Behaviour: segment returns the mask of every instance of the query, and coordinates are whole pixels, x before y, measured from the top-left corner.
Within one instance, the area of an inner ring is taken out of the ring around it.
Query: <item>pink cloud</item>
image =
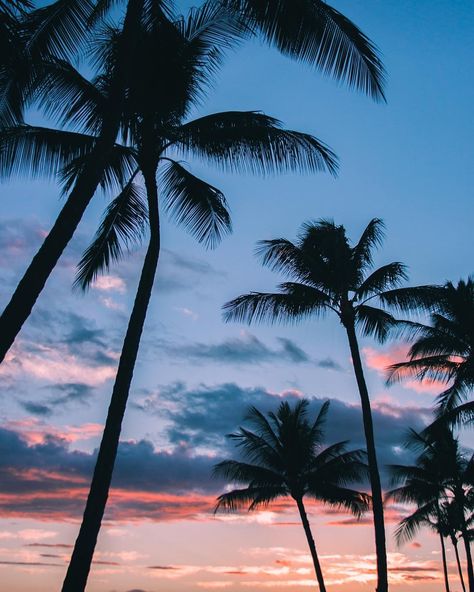
[[[48,424],[41,420],[33,418],[18,420],[13,420],[6,422],[5,427],[19,432],[24,440],[30,445],[43,444],[50,436],[71,443],[79,441],[85,441],[99,436],[103,430],[103,425],[96,423],[87,423],[76,426],[71,426],[67,425],[61,427]]]
[[[126,285],[125,281],[121,278],[117,276],[111,275],[104,275],[96,278],[92,285],[93,289],[104,292],[117,292],[123,294],[126,290]]]
[[[0,377],[13,378],[23,374],[41,380],[63,384],[74,382],[79,382],[91,386],[97,386],[114,377],[116,370],[115,366],[105,364],[94,366],[81,362],[77,356],[69,353],[60,347],[54,348],[42,345],[36,345],[36,352],[31,352],[18,346],[13,347],[7,355],[0,368]]]
[[[375,371],[385,379],[387,376],[387,369],[392,365],[401,362],[408,360],[409,345],[399,345],[385,350],[379,350],[369,347],[363,348],[362,352],[366,363],[367,367]],[[401,386],[419,393],[438,394],[446,389],[446,384],[440,381],[435,381],[427,379],[420,381],[412,380],[401,381]]]

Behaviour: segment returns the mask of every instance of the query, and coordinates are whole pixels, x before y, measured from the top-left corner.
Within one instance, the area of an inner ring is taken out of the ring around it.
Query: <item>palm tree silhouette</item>
[[[292,407],[286,402],[281,403],[276,413],[270,412],[266,418],[256,407],[251,407],[246,418],[252,429],[240,427],[238,432],[229,435],[242,452],[243,460],[224,460],[215,466],[213,473],[234,483],[243,484],[244,488],[230,491],[219,496],[215,510],[232,511],[247,506],[249,510],[255,510],[283,497],[291,497],[296,502],[311,554],[320,591],[326,591],[323,575],[303,499],[309,497],[330,505],[347,509],[359,517],[369,506],[369,496],[347,487],[350,482],[360,482],[366,475],[365,452],[361,450],[346,451],[347,441],[324,447],[324,425],[330,402],[323,404],[314,422],[310,422],[308,416],[309,401],[303,398]]]
[[[136,55],[141,27],[151,20],[173,18],[170,0],[128,0],[122,27],[118,39],[117,50],[106,94],[107,104],[97,128],[97,139],[91,148],[91,155],[73,184],[65,204],[39,250],[31,262],[0,317],[0,363],[5,356],[32,310],[50,275],[75,231],[103,176],[119,133],[124,105],[135,66],[141,59],[150,71],[157,55]],[[239,26],[242,35],[259,34],[269,43],[291,57],[312,64],[325,73],[371,95],[374,99],[383,100],[384,70],[374,45],[350,20],[321,0],[306,0],[296,3],[292,0],[262,3],[258,0],[216,0],[213,4],[225,7],[234,17],[234,27]],[[24,29],[27,33],[21,69],[17,53],[15,62],[2,71],[0,78],[1,105],[0,120],[13,124],[21,122],[24,109],[38,97],[55,97],[56,101],[66,104],[74,91],[74,84],[56,83],[56,76],[51,76],[51,65],[73,53],[101,20],[113,3],[106,0],[59,0],[30,14]],[[41,66],[46,60],[46,71],[36,63],[39,54]],[[0,139],[0,149],[5,150]],[[24,170],[30,167],[26,162]]]
[[[375,217],[366,227],[358,243],[351,247],[344,228],[327,219],[304,224],[296,244],[284,238],[259,242],[257,252],[265,265],[293,280],[280,284],[278,293],[250,293],[239,297],[224,305],[224,317],[226,321],[262,322],[297,322],[312,316],[320,317],[329,312],[335,313],[346,331],[361,402],[370,476],[374,521],[378,579],[377,592],[385,592],[388,588],[387,563],[382,494],[375,443],[371,407],[356,332],[357,328],[364,336],[372,336],[383,342],[397,322],[391,314],[373,305],[374,300],[406,311],[424,305],[429,288],[424,286],[417,288],[396,288],[406,277],[404,265],[394,262],[373,270],[373,250],[381,243],[383,236],[383,222]]]
[[[408,354],[408,360],[392,365],[388,370],[388,384],[392,383],[408,377],[414,377],[421,381],[439,381],[449,385],[437,398],[436,414],[442,421],[459,422],[472,419],[474,412],[474,402],[461,403],[474,388],[474,281],[471,277],[466,281],[460,280],[456,286],[449,282],[437,288],[431,303],[431,326],[413,322],[401,322],[413,342]]]
[[[469,586],[469,591],[473,592],[472,563],[466,514],[469,509],[469,501],[471,496],[474,465],[473,457],[466,457],[460,449],[458,441],[446,425],[439,424],[420,434],[411,429],[406,444],[409,449],[419,452],[414,465],[389,465],[392,476],[392,484],[402,484],[387,493],[387,497],[402,503],[413,503],[418,507],[411,515],[403,519],[396,532],[397,541],[402,542],[411,539],[422,525],[428,525],[437,530],[441,540],[446,586],[448,589],[446,560],[443,538],[449,535],[454,544],[461,581],[464,586],[457,547],[455,532],[460,530],[465,546]]]
[[[226,201],[222,192],[195,176],[176,160],[176,153],[192,154],[229,170],[267,173],[294,170],[335,170],[334,154],[312,136],[282,129],[276,120],[258,112],[223,112],[187,121],[187,116],[205,92],[220,60],[220,39],[226,47],[228,30],[223,24],[221,8],[207,4],[190,12],[188,19],[179,19],[173,24],[156,22],[154,30],[141,32],[140,45],[144,54],[162,55],[163,64],[157,63],[161,81],[168,91],[163,98],[162,88],[137,63],[134,82],[123,107],[129,118],[122,121],[122,133],[130,146],[117,146],[121,156],[128,155],[127,166],[121,171],[115,155],[110,167],[116,177],[126,179],[130,163],[132,172],[120,194],[109,206],[94,240],[79,264],[77,284],[86,290],[96,276],[122,255],[122,250],[141,237],[145,229],[149,229],[149,242],[130,319],[125,337],[105,427],[83,520],[63,587],[63,591],[84,590],[109,491],[119,438],[142,332],[151,295],[160,251],[160,201],[173,218],[208,246],[214,246],[231,227]],[[83,158],[75,158],[65,170],[68,184],[82,170]],[[95,120],[94,109],[100,110],[105,103],[99,99],[84,117],[89,121]],[[146,199],[136,181],[139,172],[145,183]],[[162,198],[158,198],[157,174]],[[80,110],[84,114],[84,102],[80,102]]]

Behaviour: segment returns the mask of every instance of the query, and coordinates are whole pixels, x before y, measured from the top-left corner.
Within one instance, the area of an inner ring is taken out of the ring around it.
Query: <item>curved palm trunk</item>
[[[122,102],[122,80],[131,60],[130,40],[133,44],[133,27],[142,0],[129,0],[123,30],[122,59],[118,59],[114,83],[110,91],[110,99],[107,111],[107,119],[103,124],[101,133],[84,169],[76,183],[51,230],[25,272],[9,302],[0,317],[0,364],[4,358],[31,312],[49,277],[56,265],[62,253],[71,239],[80,221],[100,182],[110,151],[113,147],[119,130]]]
[[[305,509],[302,498],[298,498],[296,501],[303,526],[312,558],[317,580],[319,586],[320,592],[326,592],[326,589],[320,564],[310,526]]]
[[[459,577],[463,592],[466,592],[466,589],[463,576],[461,563],[459,554],[457,538],[453,537],[451,539],[454,548],[457,565]]]
[[[361,400],[364,430],[366,441],[371,488],[373,514],[377,563],[377,583],[376,592],[388,592],[388,573],[383,504],[381,483],[378,467],[374,435],[372,414],[369,396],[362,365],[359,348],[354,326],[353,324],[347,324],[346,329],[357,383]]]
[[[61,592],[84,592],[109,492],[123,418],[125,411],[142,333],[158,263],[160,248],[159,216],[155,172],[154,168],[152,173],[144,173],[148,199],[150,230],[150,240],[124,342],[105,426],[81,526]]]
[[[440,534],[439,533],[442,552],[443,576],[444,574],[445,588],[446,592],[450,592],[449,584],[448,571],[447,561],[446,554],[446,550],[444,541],[444,537]]]

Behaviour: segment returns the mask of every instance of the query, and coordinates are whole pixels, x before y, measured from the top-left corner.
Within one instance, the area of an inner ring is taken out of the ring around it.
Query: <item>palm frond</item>
[[[30,53],[39,56],[52,55],[56,57],[68,59],[68,57],[77,55],[78,50],[90,34],[89,20],[93,12],[93,3],[89,0],[55,0],[50,4],[36,10],[29,14],[24,26],[29,33],[27,47]]]
[[[223,307],[223,315],[226,322],[235,321],[249,323],[266,321],[272,323],[284,322],[289,323],[294,323],[313,315],[318,316],[324,315],[329,307],[328,297],[320,291],[301,284],[287,283],[280,285],[281,293],[252,293],[240,296],[226,303]]]
[[[392,315],[385,311],[374,307],[363,304],[356,307],[356,325],[364,336],[369,336],[373,337],[382,343],[386,340],[393,328],[397,326],[397,322]]]
[[[385,236],[385,225],[382,219],[377,218],[373,218],[365,228],[357,244],[352,249],[352,257],[357,268],[361,269],[365,269],[372,266],[373,262],[373,251],[381,245]]]
[[[406,272],[406,266],[399,262],[392,262],[377,269],[367,277],[357,289],[356,293],[358,301],[363,301],[364,299],[379,295],[384,292],[397,286],[403,281],[408,279],[408,276]]]
[[[280,239],[266,240],[258,241],[255,253],[261,259],[264,266],[268,267],[273,271],[279,272],[297,281],[310,283],[312,279],[311,274],[311,262],[307,260],[303,251],[296,245],[287,239],[281,238]]]
[[[108,206],[102,221],[92,243],[87,249],[78,265],[78,269],[74,285],[83,290],[87,290],[97,275],[109,268],[112,261],[120,260],[124,247],[128,248],[141,241],[146,226],[147,216],[147,210],[142,189],[131,180],[117,197]]]
[[[431,504],[418,508],[410,515],[402,520],[395,531],[395,538],[398,546],[413,539],[416,535],[422,526],[429,523],[429,516],[433,513],[433,508]]]
[[[261,506],[266,507],[273,501],[278,498],[287,495],[286,490],[278,487],[249,487],[244,489],[230,491],[219,496],[214,510],[215,514],[219,511],[234,512],[248,505],[249,512]]]
[[[161,177],[165,208],[170,215],[179,225],[183,225],[199,242],[203,242],[208,247],[215,247],[221,239],[223,235],[231,232],[232,227],[225,197],[221,191],[190,173],[180,164],[174,161],[170,161],[162,173]]]
[[[134,174],[138,167],[135,152],[130,148],[116,144],[108,153],[107,160],[102,169],[102,175],[99,184],[103,191],[120,191],[127,183],[130,177]],[[62,185],[63,193],[68,193],[72,188],[74,184],[84,171],[90,159],[95,157],[93,153],[76,158],[66,165],[59,173],[59,179]]]
[[[174,144],[185,153],[208,160],[225,171],[263,175],[288,172],[311,172],[328,171],[334,175],[337,170],[337,160],[335,154],[324,144],[311,135],[283,129],[279,121],[266,115],[256,112],[242,112],[234,111],[209,115],[184,124],[179,130]]]
[[[424,285],[423,286],[400,288],[385,291],[379,295],[380,299],[385,306],[392,307],[401,312],[407,313],[414,312],[431,312],[439,305],[440,299],[444,296],[443,292],[444,288],[442,286]]]
[[[24,124],[0,130],[0,176],[4,178],[20,174],[29,177],[36,177],[40,176],[51,177],[55,176],[75,159],[84,157],[89,154],[95,143],[95,139],[89,135],[28,125]]]
[[[384,90],[385,72],[375,46],[353,22],[322,0],[269,0],[265,2],[258,0],[223,0],[225,5],[244,14],[251,24],[260,30],[268,43],[275,46],[284,54],[315,66],[324,73],[347,83],[349,87],[354,87],[366,93],[376,100],[384,100]]]
[[[216,477],[222,477],[232,482],[239,483],[250,483],[250,487],[277,486],[282,488],[284,481],[281,475],[267,468],[257,465],[231,460],[224,460],[213,467],[213,475]]]

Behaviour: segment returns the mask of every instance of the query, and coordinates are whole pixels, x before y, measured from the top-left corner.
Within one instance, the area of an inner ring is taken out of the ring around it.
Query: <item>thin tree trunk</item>
[[[154,168],[152,173],[144,172],[148,201],[150,228],[150,240],[141,274],[136,296],[124,341],[103,435],[94,471],[93,477],[79,534],[75,544],[70,563],[61,592],[83,592],[86,585],[101,524],[109,492],[119,441],[120,434],[141,337],[159,258],[160,244],[159,216],[155,173]]]
[[[462,571],[462,567],[459,555],[458,544],[456,538],[452,538],[452,542],[455,552],[455,554],[459,576],[459,577],[463,591],[463,592],[467,592],[466,591],[463,574]]]
[[[388,592],[388,573],[383,504],[381,483],[378,467],[374,435],[372,414],[369,396],[362,365],[354,324],[348,324],[346,328],[353,364],[361,401],[364,429],[366,441],[371,488],[377,564],[377,583],[376,592]]]
[[[470,545],[469,537],[467,531],[464,518],[463,521],[461,532],[464,543],[465,551],[466,555],[467,569],[469,588],[469,592],[474,592],[474,575],[473,564]]]
[[[446,553],[444,539],[442,535],[443,534],[439,534],[440,538],[442,553],[443,572],[445,584],[445,588],[446,592],[450,592],[449,584],[448,571]]]
[[[305,509],[302,498],[296,499],[296,501],[303,526],[312,558],[316,576],[319,586],[320,592],[326,592],[326,589],[320,564],[310,526]]]
[[[9,302],[0,317],[0,363],[4,360],[5,356],[30,314],[50,275],[74,233],[101,180],[107,160],[116,140],[119,128],[123,99],[123,78],[132,58],[133,52],[129,42],[134,43],[134,25],[142,0],[129,0],[123,28],[121,51],[122,59],[118,59],[114,80],[109,91],[110,99],[100,134],[84,168],[51,230],[25,272]]]

